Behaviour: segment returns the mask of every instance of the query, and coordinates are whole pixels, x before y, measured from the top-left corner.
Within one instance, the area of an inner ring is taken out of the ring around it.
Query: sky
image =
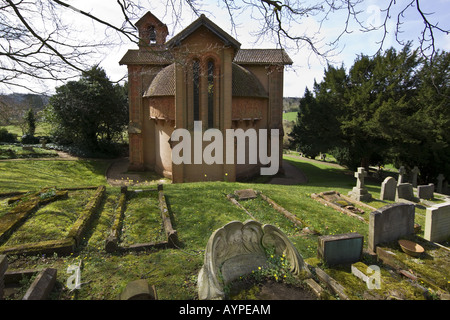
[[[285,71],[284,92],[285,97],[302,97],[306,87],[312,89],[314,81],[320,82],[327,64],[342,65],[348,70],[359,54],[373,55],[377,52],[382,35],[381,31],[366,33],[359,31],[359,26],[351,24],[349,33],[342,36],[336,48],[326,60],[317,56],[307,46],[303,46],[298,49],[288,45],[284,48],[294,62],[292,66],[288,66]],[[276,48],[277,44],[275,40],[268,39],[257,42],[257,38],[253,33],[258,31],[258,24],[250,17],[255,13],[248,10],[234,17],[237,24],[236,32],[232,31],[228,13],[221,0],[207,0],[199,2],[207,17],[228,33],[232,34],[241,44],[241,48],[245,49],[258,48]],[[343,31],[346,17],[344,12],[334,15],[320,26],[316,18],[312,16],[302,19],[301,23],[292,25],[290,31],[294,32],[303,31],[310,35],[314,34],[319,41],[318,46],[327,49],[326,44],[335,39]],[[195,20],[196,16],[184,8],[182,17],[175,22],[170,13],[163,4],[167,2],[163,0],[142,1],[142,15],[149,10],[169,27],[169,39]],[[79,9],[90,13],[119,27],[123,21],[123,16],[115,1],[85,0],[66,0],[70,4]],[[97,61],[105,70],[110,79],[114,81],[123,78],[127,71],[126,66],[119,66],[118,62],[128,49],[136,49],[136,45],[130,42],[124,41],[119,45],[109,48],[98,55]],[[446,30],[450,30],[450,0],[434,0],[421,3],[422,11],[434,14],[428,17],[434,22],[439,20],[439,25]],[[356,8],[361,11],[359,15],[362,23],[366,24],[379,25],[383,18],[383,10],[389,1],[379,1],[365,0]],[[400,36],[402,40],[413,40],[413,47],[418,45],[418,38],[423,27],[423,23],[415,8],[409,8],[405,15],[402,26],[403,32]],[[79,30],[86,30],[86,36],[94,36],[105,37],[105,30],[102,26],[88,19],[83,18],[79,13],[69,9],[64,9],[63,17],[68,21],[73,20],[72,25]],[[393,46],[400,50],[401,46],[396,42],[394,34],[397,14],[393,9],[391,19],[387,24],[387,34],[384,44],[383,49]],[[436,37],[436,48],[450,52],[450,36],[439,33]],[[397,0],[395,9],[411,1]]]

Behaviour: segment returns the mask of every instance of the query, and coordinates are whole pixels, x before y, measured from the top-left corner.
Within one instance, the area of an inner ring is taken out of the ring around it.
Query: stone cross
[[[364,167],[358,167],[358,171],[354,173],[354,177],[357,178],[357,183],[355,187],[350,191],[348,195],[353,199],[357,200],[358,201],[368,201],[371,199],[371,195],[367,190],[365,187],[364,182],[364,177],[367,176],[367,172],[365,171]]]
[[[365,171],[364,167],[359,167],[357,172],[354,173],[354,177],[357,178],[357,183],[356,187],[360,189],[364,188],[364,177],[367,176],[367,172]]]
[[[412,174],[412,183],[413,187],[417,187],[417,178],[419,173],[420,175],[420,171],[417,166],[413,166],[415,167],[411,170]]]
[[[406,171],[404,167],[405,166],[401,166],[398,171],[398,178],[397,185],[398,185],[405,182],[404,177],[405,173],[406,175]]]
[[[443,181],[445,178],[443,174],[442,173],[437,176],[437,181],[438,181],[436,189],[437,193],[442,193],[442,189]]]

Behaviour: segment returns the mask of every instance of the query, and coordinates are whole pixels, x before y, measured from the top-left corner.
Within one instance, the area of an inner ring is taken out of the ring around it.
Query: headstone
[[[285,255],[285,259],[289,263],[291,272],[297,275],[303,270],[309,272],[301,256],[286,235],[273,225],[263,224],[253,220],[249,220],[244,223],[237,221],[233,221],[220,228],[213,232],[208,241],[204,256],[204,263],[198,275],[198,296],[200,300],[216,300],[225,298],[225,285],[242,276],[267,265],[266,249],[272,249],[277,256]]]
[[[150,286],[146,279],[141,279],[129,282],[123,291],[119,296],[120,300],[157,300],[157,295],[155,286]]]
[[[418,174],[420,174],[420,171],[417,166],[413,166],[415,167],[411,170],[412,175],[411,179],[413,187],[417,187],[417,182]]]
[[[396,197],[395,201],[407,200],[408,201],[418,201],[414,195],[413,188],[412,184],[408,183],[400,183],[402,184],[398,184],[397,187]]]
[[[445,203],[436,204],[426,209],[425,230],[424,234],[424,238],[430,241],[436,242],[446,240],[450,235],[450,203],[444,202]]]
[[[346,233],[348,234],[328,235],[318,237],[318,257],[324,261],[329,265],[352,263],[359,261],[362,253],[364,239],[363,236],[357,233]]]
[[[370,201],[372,197],[365,187],[364,182],[364,177],[367,176],[367,172],[365,171],[364,167],[359,167],[357,171],[354,175],[357,180],[357,182],[356,187],[353,187],[352,191],[349,192],[349,197],[355,200],[360,201]]]
[[[398,171],[398,184],[404,183],[406,182],[405,177],[406,171],[404,167],[405,166],[401,166]]]
[[[0,300],[3,300],[4,298],[4,276],[6,271],[8,267],[8,264],[6,255],[0,255]]]
[[[388,177],[382,182],[380,196],[380,200],[390,200],[394,201],[395,199],[396,194],[397,182],[394,177]]]
[[[395,203],[383,207],[375,211],[371,212],[369,219],[369,225],[368,248],[370,252],[376,252],[375,250],[377,245],[384,242],[391,242],[405,235],[414,234],[414,222],[415,212],[414,205],[406,203]]]
[[[434,184],[431,183],[427,185],[421,185],[417,186],[417,197],[421,199],[425,199],[429,200],[433,199],[434,193]]]
[[[437,183],[438,181],[436,191],[438,193],[442,193],[443,181],[445,178],[443,174],[442,173],[437,176]]]

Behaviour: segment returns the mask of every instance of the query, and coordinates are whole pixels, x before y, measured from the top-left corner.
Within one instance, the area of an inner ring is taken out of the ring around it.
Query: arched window
[[[196,121],[200,120],[200,63],[198,60],[194,60],[193,63],[193,113],[194,121]]]
[[[149,26],[148,28],[149,44],[155,44],[156,42],[156,31],[154,26]]]
[[[214,62],[213,60],[209,60],[207,64],[208,70],[207,74],[208,92],[208,127],[210,128],[214,127],[214,89],[215,91],[214,84]]]

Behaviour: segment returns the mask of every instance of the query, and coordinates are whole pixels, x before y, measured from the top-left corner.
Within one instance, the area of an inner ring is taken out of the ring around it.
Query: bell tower
[[[139,37],[140,39],[139,44],[139,48],[141,49],[150,47],[163,48],[165,44],[166,38],[168,34],[168,30],[167,26],[163,23],[149,11],[139,20],[135,24],[138,29]]]

